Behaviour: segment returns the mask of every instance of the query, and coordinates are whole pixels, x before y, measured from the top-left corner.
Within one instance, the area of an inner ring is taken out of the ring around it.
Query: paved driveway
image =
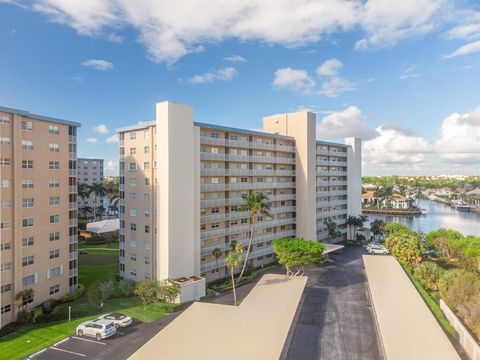
[[[375,360],[384,358],[382,352],[372,309],[369,299],[362,257],[364,250],[359,246],[347,246],[340,255],[330,255],[331,259],[327,264],[320,268],[311,269],[307,272],[308,278],[306,294],[293,332],[289,349],[287,353],[287,359],[332,359],[339,360],[344,359]]]

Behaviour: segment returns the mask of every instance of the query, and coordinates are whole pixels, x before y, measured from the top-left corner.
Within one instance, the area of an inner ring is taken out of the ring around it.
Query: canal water
[[[410,227],[415,231],[421,231],[425,233],[442,228],[448,228],[456,230],[465,235],[471,235],[480,236],[480,213],[466,212],[461,212],[456,210],[445,204],[428,200],[421,200],[419,206],[427,210],[426,214],[409,217],[401,216],[389,216],[374,214],[368,214],[369,220],[381,219],[385,221],[401,223]]]

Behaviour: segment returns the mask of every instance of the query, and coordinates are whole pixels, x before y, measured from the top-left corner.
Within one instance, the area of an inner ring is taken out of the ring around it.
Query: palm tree
[[[102,217],[105,213],[106,212],[106,208],[102,205],[98,207],[97,212],[97,216],[100,216],[100,219],[102,219]]]
[[[106,181],[105,184],[106,196],[108,197],[109,201],[110,204],[109,209],[115,213],[118,211],[119,189],[119,180],[117,179],[111,179],[113,180]]]
[[[234,270],[241,262],[241,253],[243,249],[239,243],[240,246],[237,246],[237,249],[234,251],[229,252],[229,253],[225,259],[225,262],[230,271],[234,300],[234,304],[236,307],[237,302],[236,295],[235,283],[234,274]]]
[[[246,203],[240,207],[241,211],[248,211],[249,213],[250,235],[246,254],[241,272],[238,279],[239,281],[243,275],[246,268],[247,263],[254,234],[254,226],[257,219],[257,216],[261,215],[271,217],[270,208],[269,204],[265,203],[268,201],[268,196],[260,192],[255,192],[248,195],[245,194],[241,196]]]
[[[222,253],[222,251],[218,248],[214,248],[212,251],[212,256],[214,256],[216,260],[217,271],[219,274],[220,279],[221,277],[221,275],[219,269],[219,258],[221,257]]]
[[[349,215],[347,219],[346,218],[346,223],[348,227],[349,232],[349,236],[350,235],[353,233],[351,232],[352,228],[354,228],[357,221],[357,218],[355,216]],[[353,240],[354,240],[351,235],[350,237],[352,241]]]
[[[328,239],[329,243],[332,243],[332,239],[340,236],[342,234],[341,233],[337,228],[337,223],[330,218],[329,218],[324,221],[324,225],[327,227],[328,233]]]
[[[22,312],[26,311],[27,309],[28,304],[28,300],[34,297],[34,291],[32,288],[28,288],[17,293],[15,297],[15,300],[19,302],[19,306]]]
[[[88,198],[90,193],[89,194],[88,184],[84,183],[80,183],[77,188],[77,193],[79,198],[80,197],[84,202],[85,198]]]
[[[85,217],[88,217],[88,214],[93,214],[93,208],[89,206],[84,206],[82,209],[82,211]]]
[[[94,194],[94,201],[93,208],[94,220],[96,220],[97,216],[96,206],[97,202],[97,197],[101,197],[105,196],[106,192],[106,190],[105,185],[101,182],[96,181],[89,185],[88,186],[89,194]]]
[[[372,232],[374,236],[374,240],[378,240],[379,236],[382,235],[383,231],[383,227],[385,223],[383,220],[377,219],[370,224],[371,233]]]

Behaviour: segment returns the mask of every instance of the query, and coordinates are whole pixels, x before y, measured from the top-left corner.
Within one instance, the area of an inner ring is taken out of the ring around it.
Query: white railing
[[[75,152],[69,152],[69,160],[73,160],[77,159],[77,153]]]
[[[220,145],[225,146],[225,141],[227,141],[223,138],[216,138],[205,136],[201,136],[200,139],[201,144],[205,144]]]
[[[329,185],[334,186],[340,186],[347,185],[347,181],[345,180],[330,180],[329,183]]]
[[[70,252],[69,255],[69,260],[76,260],[78,257],[78,253],[76,252]]]
[[[216,160],[225,161],[225,154],[223,153],[211,153],[201,152],[200,155],[201,160]]]
[[[69,193],[77,193],[77,186],[75,185],[70,185],[69,188]]]
[[[330,164],[329,160],[327,160],[317,159],[316,162],[317,165],[330,165]]]
[[[75,269],[70,269],[69,272],[69,276],[74,276],[78,275],[78,268],[73,268]]]
[[[345,157],[347,156],[347,152],[333,151],[329,151],[329,155],[334,156]]]
[[[316,150],[316,154],[325,155],[329,155],[329,151],[327,150],[322,149],[318,148]]]
[[[78,219],[76,218],[72,218],[74,219],[69,219],[69,226],[77,226],[78,222]]]
[[[69,138],[68,139],[70,143],[76,143],[77,141],[77,140],[76,136],[69,135]]]
[[[250,160],[250,156],[248,155],[244,155],[228,154],[226,158],[227,161],[232,161],[249,162]]]
[[[78,236],[76,235],[69,235],[69,242],[70,244],[77,243],[78,241]]]
[[[277,170],[275,171],[275,175],[280,176],[295,176],[295,170],[291,169],[287,169],[289,170]]]
[[[343,199],[341,200],[333,200],[329,201],[330,206],[334,206],[347,205],[347,199]]]
[[[78,204],[76,203],[78,202],[69,202],[69,210],[72,210],[77,209]]]
[[[347,176],[347,171],[339,170],[330,170],[329,172],[330,176]]]
[[[220,183],[218,184],[201,184],[201,191],[225,191],[225,183]]]
[[[330,174],[329,170],[318,170],[317,168],[316,173],[317,175],[324,176],[329,176]]]
[[[250,226],[249,224],[242,225],[220,229],[201,231],[201,238],[203,239],[234,234],[245,232],[250,230]],[[255,224],[255,230],[279,226],[296,223],[294,218],[286,218],[284,219],[276,219],[259,222]]]
[[[275,174],[275,170],[271,169],[252,169],[251,172],[252,176],[274,176]]]

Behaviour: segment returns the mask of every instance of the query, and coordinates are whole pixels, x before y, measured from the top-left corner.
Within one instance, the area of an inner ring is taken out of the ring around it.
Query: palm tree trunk
[[[249,240],[246,254],[242,270],[238,278],[238,281],[240,281],[244,273],[247,264],[250,251],[251,244],[253,240],[254,227],[256,216],[252,216],[251,227],[250,232],[250,236]]]
[[[216,258],[216,260],[217,270],[219,274],[219,278],[221,278],[220,270],[219,269],[219,265],[218,258]]]
[[[234,306],[236,306],[236,301],[237,303],[236,296],[235,281],[234,279],[233,268],[231,268],[231,274],[232,284],[233,292],[234,302]]]
[[[96,194],[94,194],[94,202],[93,207],[94,211],[93,216],[94,214],[94,220],[96,220]]]

